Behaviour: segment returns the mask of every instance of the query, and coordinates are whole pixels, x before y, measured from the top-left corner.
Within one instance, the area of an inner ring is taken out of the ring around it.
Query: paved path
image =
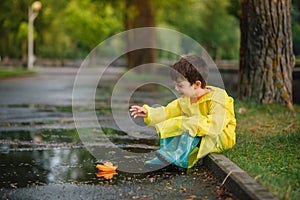
[[[38,75],[36,76],[21,78],[15,78],[4,80],[0,80],[0,105],[13,105],[36,104],[67,105],[71,105],[73,84],[77,69],[51,69],[43,68],[38,70]]]

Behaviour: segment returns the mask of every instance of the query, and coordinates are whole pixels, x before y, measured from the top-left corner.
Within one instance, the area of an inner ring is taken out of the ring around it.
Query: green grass
[[[234,148],[225,152],[225,155],[253,177],[277,197],[281,199],[286,199],[295,200],[300,199],[300,116],[300,106],[296,104],[295,108],[297,115],[293,116],[286,107],[279,105],[259,105],[252,103],[246,103],[236,102],[235,106],[237,122],[237,143]]]
[[[30,75],[34,75],[35,73],[34,71],[26,70],[22,68],[13,68],[9,67],[9,68],[0,67],[0,79],[15,77],[26,76]]]

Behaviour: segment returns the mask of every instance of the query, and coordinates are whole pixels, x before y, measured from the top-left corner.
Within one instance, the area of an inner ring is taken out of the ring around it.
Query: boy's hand
[[[148,114],[146,109],[140,106],[134,105],[130,107],[129,111],[131,112],[131,116],[135,117],[133,118],[140,117],[145,117],[143,118],[147,117],[147,113]]]

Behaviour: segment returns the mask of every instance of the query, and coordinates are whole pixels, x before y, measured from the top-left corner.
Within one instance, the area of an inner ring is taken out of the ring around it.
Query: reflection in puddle
[[[112,176],[119,174],[115,171],[107,171],[109,172],[104,171],[100,171],[96,173],[96,176],[99,177],[103,177],[108,180],[112,179],[114,177]]]
[[[1,173],[0,178],[0,187],[10,187],[13,185],[17,187],[25,187],[29,185],[40,185],[52,183],[71,182],[78,182],[91,183],[96,181],[94,173],[95,172],[94,159],[83,147],[79,149],[58,149],[43,151],[10,152],[7,154],[0,154],[0,169]]]

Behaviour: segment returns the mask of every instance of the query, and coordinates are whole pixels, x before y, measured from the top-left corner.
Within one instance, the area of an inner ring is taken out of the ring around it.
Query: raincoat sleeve
[[[154,108],[147,105],[142,106],[147,110],[147,114],[148,113],[146,118],[144,118],[144,121],[146,124],[154,126],[154,125],[164,121],[171,118],[176,117],[181,115],[181,111],[179,103],[179,99],[177,99],[173,101],[166,106],[165,107],[163,106]]]
[[[156,130],[160,134],[162,138],[172,137],[180,134],[184,131],[188,132],[192,137],[200,136],[204,136],[208,135],[213,138],[217,137],[223,130],[228,122],[226,118],[226,110],[225,106],[214,101],[210,101],[209,106],[210,111],[207,116],[201,115],[203,114],[187,117],[189,116],[181,116],[170,119],[155,125]]]

